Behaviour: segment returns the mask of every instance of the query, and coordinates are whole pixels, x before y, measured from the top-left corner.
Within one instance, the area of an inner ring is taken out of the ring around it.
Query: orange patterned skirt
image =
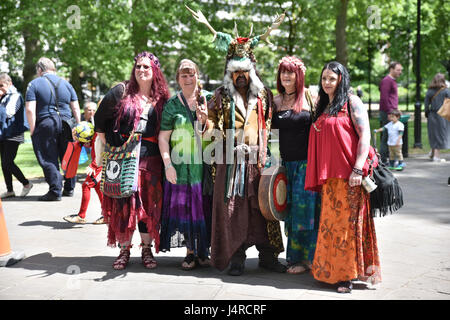
[[[361,186],[349,187],[348,180],[337,178],[329,178],[322,187],[322,203],[319,230],[315,254],[311,271],[316,280],[332,284],[342,281],[348,281],[356,279],[374,284],[381,282],[381,276],[374,222],[369,209],[369,196]]]

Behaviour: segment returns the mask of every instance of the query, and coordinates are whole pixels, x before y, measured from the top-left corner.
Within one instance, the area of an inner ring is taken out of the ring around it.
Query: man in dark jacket
[[[54,64],[49,58],[41,57],[36,66],[37,76],[39,77],[29,83],[26,95],[26,113],[30,128],[34,151],[36,155],[37,159],[43,170],[46,181],[49,185],[49,192],[39,198],[40,201],[57,201],[61,200],[61,195],[66,196],[73,196],[73,191],[75,186],[76,178],[65,179],[64,188],[62,192],[62,178],[59,168],[59,163],[63,157],[68,143],[71,139],[71,130],[70,121],[80,123],[80,110],[76,93],[71,84],[65,80],[56,75],[56,69]],[[73,113],[74,121],[72,119]]]

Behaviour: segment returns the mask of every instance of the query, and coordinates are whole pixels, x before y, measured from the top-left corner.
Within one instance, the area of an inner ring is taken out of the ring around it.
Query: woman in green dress
[[[202,146],[201,136],[206,126],[207,114],[206,101],[212,96],[201,89],[198,66],[189,59],[183,59],[177,69],[176,80],[182,90],[169,99],[164,108],[159,137],[159,145],[165,168],[164,197],[161,221],[160,246],[160,251],[170,251],[170,248],[186,246],[187,250],[186,256],[182,263],[182,268],[189,271],[199,265],[209,266],[209,250],[211,239],[211,196],[207,195],[202,186],[203,177]]]

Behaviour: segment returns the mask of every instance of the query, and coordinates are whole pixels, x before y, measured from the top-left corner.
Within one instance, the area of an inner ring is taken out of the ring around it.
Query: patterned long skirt
[[[312,264],[316,245],[320,211],[320,194],[313,192],[304,190],[306,170],[306,160],[301,161],[283,161],[287,174],[288,185],[287,186],[287,199],[289,208],[289,212],[285,220],[285,233],[287,237],[287,248],[286,259],[289,265],[306,261]]]
[[[375,284],[381,282],[381,276],[374,222],[369,209],[369,196],[361,186],[349,187],[348,180],[337,178],[330,178],[322,187],[322,204],[318,236],[312,271],[314,278],[320,281],[332,284],[342,281],[357,279]]]
[[[140,158],[139,166],[138,191],[130,197],[117,199],[104,196],[102,204],[102,211],[105,221],[108,225],[108,246],[115,247],[117,242],[124,243],[130,240],[136,228],[137,223],[141,221],[145,223],[150,237],[154,240],[156,252],[159,252],[159,230],[162,202],[162,161],[160,156]]]
[[[175,184],[165,181],[164,186],[163,208],[161,220],[160,251],[170,251],[170,248],[182,247],[186,247],[198,255],[205,257],[209,255],[209,249],[211,241],[211,196],[202,196],[202,189],[201,182],[190,185],[181,185]]]

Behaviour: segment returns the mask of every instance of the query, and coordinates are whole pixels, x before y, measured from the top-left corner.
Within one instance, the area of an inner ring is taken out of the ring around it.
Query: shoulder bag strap
[[[62,79],[59,79],[56,85],[46,76],[44,75],[43,77],[46,79],[49,84],[51,89],[52,95],[54,94],[55,96],[55,104],[56,110],[59,116],[59,101],[57,91],[59,84],[61,80]],[[50,99],[50,104],[51,102],[51,97]]]
[[[434,98],[445,88],[443,87],[437,91],[433,96],[430,101],[430,104]]]
[[[181,90],[180,92],[180,96],[183,102],[182,104],[183,104],[186,109],[187,112],[193,128],[195,139],[196,137],[197,142],[199,155],[201,156],[201,152],[202,148],[201,140],[198,134],[197,135],[197,130],[196,130],[193,116],[188,104]]]

